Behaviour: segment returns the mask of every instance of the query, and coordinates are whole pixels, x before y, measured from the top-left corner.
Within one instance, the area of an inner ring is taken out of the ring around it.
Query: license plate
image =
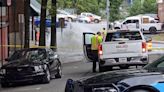
[[[119,62],[127,62],[127,58],[119,58]]]

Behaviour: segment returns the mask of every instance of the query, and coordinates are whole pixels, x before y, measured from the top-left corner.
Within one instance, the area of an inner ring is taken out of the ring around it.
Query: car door
[[[84,57],[85,57],[87,61],[92,61],[93,59],[91,52],[91,40],[92,36],[96,35],[94,33],[90,33],[86,32],[87,33],[83,33],[83,47]]]
[[[122,29],[127,30],[127,29],[131,30],[135,30],[139,29],[139,20],[135,19],[133,20],[128,20],[123,23],[122,28]]]
[[[127,20],[124,22],[123,23],[121,26],[121,29],[126,30],[128,30],[131,23],[131,20]]]

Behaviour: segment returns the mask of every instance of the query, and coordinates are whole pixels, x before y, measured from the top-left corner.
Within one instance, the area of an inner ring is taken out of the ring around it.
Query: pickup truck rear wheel
[[[157,30],[155,27],[151,27],[149,30],[149,31],[151,34],[155,34],[157,31]]]
[[[104,67],[99,66],[99,72],[104,72],[105,71]]]
[[[104,66],[106,67],[99,66],[99,72],[111,71],[112,69],[112,67],[110,66]]]

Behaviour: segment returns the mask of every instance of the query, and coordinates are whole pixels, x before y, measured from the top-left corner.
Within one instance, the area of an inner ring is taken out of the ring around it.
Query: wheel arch
[[[130,92],[134,90],[141,89],[143,89],[144,91],[144,89],[149,91],[152,92],[161,92],[159,90],[152,86],[148,85],[136,85],[138,86],[134,86],[129,88],[124,91],[125,92]]]

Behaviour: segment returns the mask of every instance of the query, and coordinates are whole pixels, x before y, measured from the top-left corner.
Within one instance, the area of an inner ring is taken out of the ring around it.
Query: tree
[[[123,0],[110,0],[110,11],[109,9],[110,15],[110,21],[112,22],[116,20],[120,19],[119,8],[122,3]]]
[[[145,0],[143,3],[143,9],[142,7],[143,12],[141,13],[157,13],[157,5],[156,0]]]
[[[47,4],[47,0],[42,0],[41,5],[41,17],[40,21],[41,19],[40,28],[40,33],[39,42],[39,46],[45,46],[45,36],[46,24],[45,26],[46,22],[46,10]]]
[[[156,0],[144,0],[143,3],[141,1],[143,0],[134,0],[134,2],[130,8],[129,10],[130,16],[138,15],[139,14],[152,13],[157,13],[157,9]]]
[[[134,0],[133,4],[132,5],[129,10],[130,17],[131,16],[137,15],[142,13],[141,5],[141,1],[139,0]]]
[[[57,40],[56,33],[56,21],[55,23],[56,19],[56,6],[55,8],[56,4],[56,0],[52,0],[51,9],[50,8],[51,20],[51,50],[52,48],[55,52],[56,50],[57,45],[56,38]],[[54,49],[54,47],[55,47],[55,48]]]
[[[29,12],[30,8],[30,0],[25,0],[24,7],[24,9],[25,13],[24,11],[25,15],[24,13],[25,17],[25,38],[24,45],[25,43],[24,48],[29,48],[29,24],[30,14],[30,10]]]

